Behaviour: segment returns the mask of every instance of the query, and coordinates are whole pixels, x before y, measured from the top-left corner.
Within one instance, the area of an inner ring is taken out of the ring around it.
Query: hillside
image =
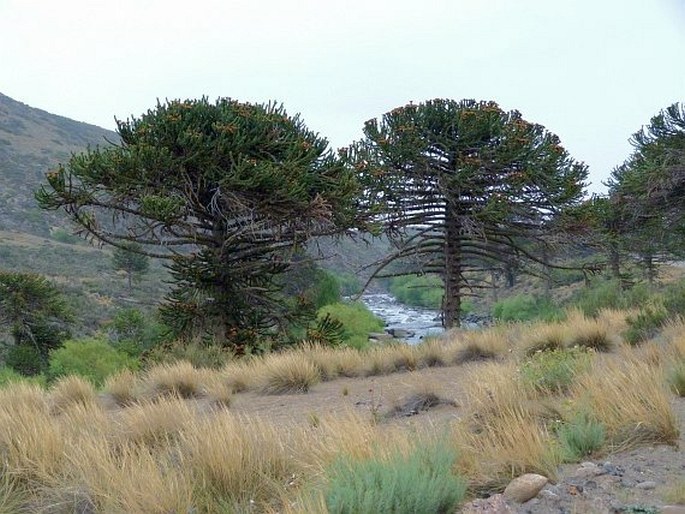
[[[109,141],[117,141],[118,136],[113,132],[91,125],[79,122],[38,109],[30,107],[0,93],[0,230],[20,231],[43,236],[48,235],[50,227],[56,225],[64,225],[64,218],[58,214],[46,213],[38,208],[34,199],[34,192],[39,186],[46,171],[69,158],[72,153],[84,150],[90,146],[105,145]]]

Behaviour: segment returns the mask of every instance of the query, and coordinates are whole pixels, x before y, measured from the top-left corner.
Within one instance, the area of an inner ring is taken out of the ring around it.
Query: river
[[[387,330],[397,329],[406,330],[414,334],[404,339],[411,344],[417,344],[425,337],[429,335],[437,335],[443,332],[438,311],[409,306],[400,303],[391,295],[383,293],[363,294],[360,299],[373,313],[385,321]]]

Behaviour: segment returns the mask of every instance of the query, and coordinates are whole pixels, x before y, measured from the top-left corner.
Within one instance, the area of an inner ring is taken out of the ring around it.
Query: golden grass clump
[[[233,396],[233,388],[221,373],[209,370],[204,370],[204,375],[203,382],[205,385],[205,391],[207,399],[213,406],[226,407],[230,406]]]
[[[510,348],[509,340],[504,331],[499,326],[487,329],[460,334],[460,337],[452,339],[448,346],[449,361],[456,364],[493,359],[503,355],[506,355]]]
[[[393,363],[396,370],[401,371],[415,371],[418,367],[420,358],[417,346],[404,343],[398,343],[390,346],[393,353]]]
[[[258,358],[252,359],[243,359],[232,362],[226,365],[221,372],[228,387],[233,393],[237,393],[245,391],[253,387],[255,383],[256,371],[263,359]]]
[[[544,426],[533,419],[527,411],[516,407],[510,407],[487,419],[476,433],[464,424],[456,424],[454,432],[454,441],[461,454],[458,466],[463,474],[468,477],[472,488],[479,491],[499,491],[512,479],[524,473],[539,473],[553,480],[558,466],[562,461],[553,439]]]
[[[497,417],[499,412],[515,409],[525,409],[534,398],[535,393],[529,388],[524,385],[520,379],[518,370],[513,362],[488,362],[469,366],[466,372],[463,383],[466,401],[465,405],[469,414],[481,420],[491,417]]]
[[[146,396],[150,398],[154,398],[162,396],[179,396],[182,398],[192,398],[201,396],[203,394],[202,373],[190,363],[186,361],[178,361],[173,363],[157,365],[147,370],[142,380],[141,386]]]
[[[45,390],[38,385],[24,382],[16,382],[0,388],[0,408],[4,409],[10,412],[19,410],[31,412],[48,413],[49,409],[49,404]]]
[[[397,363],[397,353],[394,345],[382,345],[380,346],[375,346],[365,352],[364,357],[363,371],[364,375],[369,376],[385,375],[393,373],[398,370]]]
[[[567,344],[570,338],[571,333],[568,326],[564,324],[556,322],[547,323],[545,322],[540,322],[531,325],[521,330],[518,336],[520,338],[516,345],[521,353],[527,357],[537,352],[543,351],[563,349]]]
[[[180,397],[166,397],[151,401],[143,401],[123,410],[114,418],[115,427],[113,431],[114,441],[119,445],[131,443],[153,447],[162,446],[174,440],[180,431],[192,422],[194,417],[198,415],[197,409]]]
[[[443,366],[448,363],[448,356],[447,347],[444,341],[440,339],[427,339],[419,345],[417,347],[419,358],[419,367],[430,367]]]
[[[609,323],[612,313],[603,310],[597,318],[587,318],[584,313],[578,309],[570,309],[567,313],[565,324],[568,328],[568,336],[567,345],[584,347],[601,352],[608,352],[613,350],[620,339],[616,339]]]
[[[49,477],[54,476],[61,465],[64,454],[64,440],[57,419],[50,415],[46,409],[15,409],[12,405],[0,404],[0,451],[4,470],[12,474],[21,482],[44,481]]]
[[[117,405],[122,406],[126,406],[130,405],[136,401],[138,394],[138,378],[136,374],[130,370],[124,369],[108,377],[105,382],[104,389],[112,398]]]
[[[91,507],[83,512],[136,513],[165,514],[171,512],[194,512],[193,484],[188,473],[168,456],[149,448],[126,443],[114,450],[100,440],[87,439],[72,448],[67,456],[65,475],[60,486],[47,495],[54,503],[58,502],[74,508],[70,510],[76,512],[78,506]]]
[[[74,375],[69,375],[58,380],[53,386],[49,394],[49,399],[53,412],[60,413],[70,406],[76,404],[85,405],[94,404],[97,400],[97,395],[93,384],[89,381],[81,377]]]
[[[273,354],[262,360],[259,366],[255,366],[255,387],[258,392],[265,394],[306,393],[314,385],[320,382],[321,378],[318,367],[301,352],[290,351],[278,354]]]
[[[300,473],[295,460],[288,450],[286,430],[279,431],[271,424],[236,416],[226,411],[205,419],[196,420],[184,430],[179,441],[183,467],[196,485],[196,497],[215,502],[218,498],[231,505],[249,506],[250,502],[266,502],[282,493],[284,487]]]
[[[678,422],[670,404],[671,395],[666,384],[663,370],[643,361],[639,357],[626,352],[613,358],[597,359],[589,373],[579,376],[571,391],[572,399],[581,409],[585,409],[591,416],[605,426],[610,440],[614,445],[629,446],[642,443],[659,443],[676,444],[679,436]]]

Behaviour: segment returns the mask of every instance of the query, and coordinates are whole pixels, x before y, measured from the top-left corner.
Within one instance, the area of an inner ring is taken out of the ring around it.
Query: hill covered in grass
[[[119,140],[115,133],[96,126],[76,121],[28,106],[0,93],[0,229],[25,232],[44,236],[48,234],[51,226],[65,226],[64,218],[57,214],[43,212],[37,206],[33,194],[42,181],[45,173],[52,167],[68,159],[72,153],[83,151],[90,146],[105,145]]]

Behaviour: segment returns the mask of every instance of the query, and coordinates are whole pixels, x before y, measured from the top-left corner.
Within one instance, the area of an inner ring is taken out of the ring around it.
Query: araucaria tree
[[[115,270],[121,270],[125,272],[127,277],[127,283],[129,291],[132,289],[132,282],[134,277],[140,277],[148,271],[149,267],[149,257],[141,252],[142,248],[139,244],[131,242],[120,247],[115,247],[112,253],[112,264]]]
[[[609,202],[612,207],[615,218],[619,221],[618,234],[622,248],[630,254],[639,256],[647,277],[651,282],[655,277],[656,263],[659,259],[676,256],[680,259],[685,253],[683,239],[685,235],[685,118],[685,105],[675,103],[650,119],[650,123],[632,136],[631,141],[634,151],[625,163],[613,170],[609,183]]]
[[[586,166],[571,159],[557,137],[539,125],[526,122],[517,111],[505,112],[492,102],[456,101],[439,99],[416,105],[409,103],[365,124],[365,138],[347,151],[347,158],[360,176],[364,190],[363,207],[372,213],[397,249],[381,266],[397,260],[405,260],[404,273],[435,273],[442,277],[445,289],[442,309],[444,326],[458,326],[463,295],[482,285],[473,272],[512,263],[512,259],[546,264],[546,245],[556,238],[554,216],[580,200],[587,171]]]
[[[274,334],[297,315],[297,310],[280,296],[278,276],[288,270],[290,254],[311,236],[335,233],[347,226],[354,214],[351,202],[356,193],[355,177],[327,148],[327,141],[307,129],[299,117],[288,116],[281,106],[243,103],[226,98],[212,103],[203,99],[162,103],[140,117],[117,122],[121,143],[75,155],[68,163],[47,174],[47,184],[36,195],[42,208],[64,210],[86,235],[121,248],[132,242],[143,246],[147,255],[167,259],[175,284],[162,311],[167,322],[180,331],[211,330],[239,349],[260,334]]]

